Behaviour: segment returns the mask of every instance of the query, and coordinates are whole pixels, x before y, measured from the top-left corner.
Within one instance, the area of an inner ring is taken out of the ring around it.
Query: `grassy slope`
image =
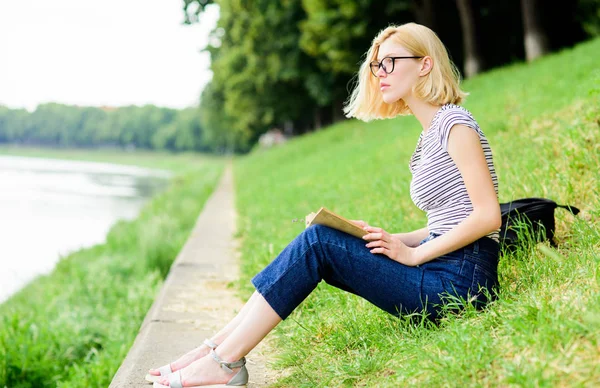
[[[10,153],[22,155],[80,159],[133,164],[149,167],[170,169],[176,173],[167,190],[156,196],[146,204],[135,221],[120,221],[111,228],[106,243],[78,251],[62,259],[50,275],[40,277],[0,306],[0,387],[107,387],[134,340],[140,325],[174,259],[186,240],[207,198],[212,192],[223,170],[223,162],[217,158],[188,155],[169,156],[165,154],[70,151],[66,150],[56,151],[21,149]]]
[[[288,377],[279,381],[282,386],[348,385],[397,386],[411,383],[425,386],[600,385],[600,275],[599,268],[600,227],[600,113],[600,40],[593,40],[527,65],[517,64],[484,74],[465,83],[464,88],[471,93],[465,106],[472,111],[491,143],[499,178],[500,202],[522,197],[541,196],[578,207],[584,211],[576,218],[562,210],[556,210],[558,251],[542,243],[533,249],[503,258],[499,267],[502,289],[501,298],[484,313],[465,312],[460,316],[448,316],[439,327],[412,324],[384,313],[363,300],[322,283],[276,332],[281,347],[279,367],[287,367]],[[252,290],[249,279],[275,257],[305,226],[292,222],[323,205],[351,219],[361,219],[394,233],[418,229],[426,224],[426,216],[410,201],[408,161],[421,129],[415,119],[405,118],[364,123],[352,120],[294,140],[285,145],[265,152],[256,152],[235,162],[236,205],[240,215],[237,235],[242,239],[243,274],[239,292],[248,297]]]

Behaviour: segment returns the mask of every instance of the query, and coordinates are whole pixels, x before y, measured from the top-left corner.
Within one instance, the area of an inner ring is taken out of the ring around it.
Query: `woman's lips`
[[[380,85],[380,89],[383,90],[386,88],[387,88],[391,85],[383,83],[381,84]]]

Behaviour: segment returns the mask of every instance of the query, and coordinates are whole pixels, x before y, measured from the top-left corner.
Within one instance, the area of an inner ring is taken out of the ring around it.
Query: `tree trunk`
[[[547,38],[540,24],[538,16],[536,12],[538,9],[538,0],[521,0],[522,17],[523,23],[525,52],[527,61],[529,62],[547,53],[548,51],[548,47]]]
[[[332,106],[332,122],[335,123],[342,120],[346,119],[343,112],[343,105],[344,101],[341,99],[334,99]]]
[[[465,61],[464,65],[465,77],[468,78],[479,73],[483,68],[476,31],[476,24],[472,7],[471,0],[456,0],[460,18],[463,35],[463,45]]]
[[[318,130],[322,127],[321,110],[319,106],[317,104],[314,109],[314,130]]]
[[[417,0],[412,3],[413,5],[414,12],[417,23],[424,25],[435,31],[436,29],[435,23],[434,0]]]
[[[284,123],[284,132],[285,136],[290,137],[292,137],[294,134],[294,122],[291,120],[285,120]]]

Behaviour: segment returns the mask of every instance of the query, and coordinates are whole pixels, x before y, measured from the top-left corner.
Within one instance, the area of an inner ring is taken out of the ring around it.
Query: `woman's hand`
[[[408,266],[413,266],[417,265],[415,254],[415,249],[407,246],[400,239],[393,236],[382,228],[367,225],[362,228],[370,233],[363,236],[363,239],[370,241],[365,247],[372,248],[370,253],[381,253],[393,260]]]
[[[367,223],[365,221],[361,220],[349,220],[353,223],[362,228],[365,228],[363,227],[367,226]]]

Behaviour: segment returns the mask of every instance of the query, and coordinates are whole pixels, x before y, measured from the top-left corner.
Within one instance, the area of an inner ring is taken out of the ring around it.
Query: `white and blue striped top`
[[[470,112],[463,107],[453,104],[446,104],[441,107],[435,115],[427,132],[422,132],[415,151],[410,159],[409,166],[412,176],[410,187],[411,198],[416,206],[427,213],[429,232],[440,234],[447,232],[461,222],[474,210],[459,170],[447,151],[449,133],[452,127],[457,124],[462,124],[473,129],[478,133],[497,196],[498,194],[498,181],[494,167],[492,153],[488,141]],[[500,228],[486,236],[498,241]]]

